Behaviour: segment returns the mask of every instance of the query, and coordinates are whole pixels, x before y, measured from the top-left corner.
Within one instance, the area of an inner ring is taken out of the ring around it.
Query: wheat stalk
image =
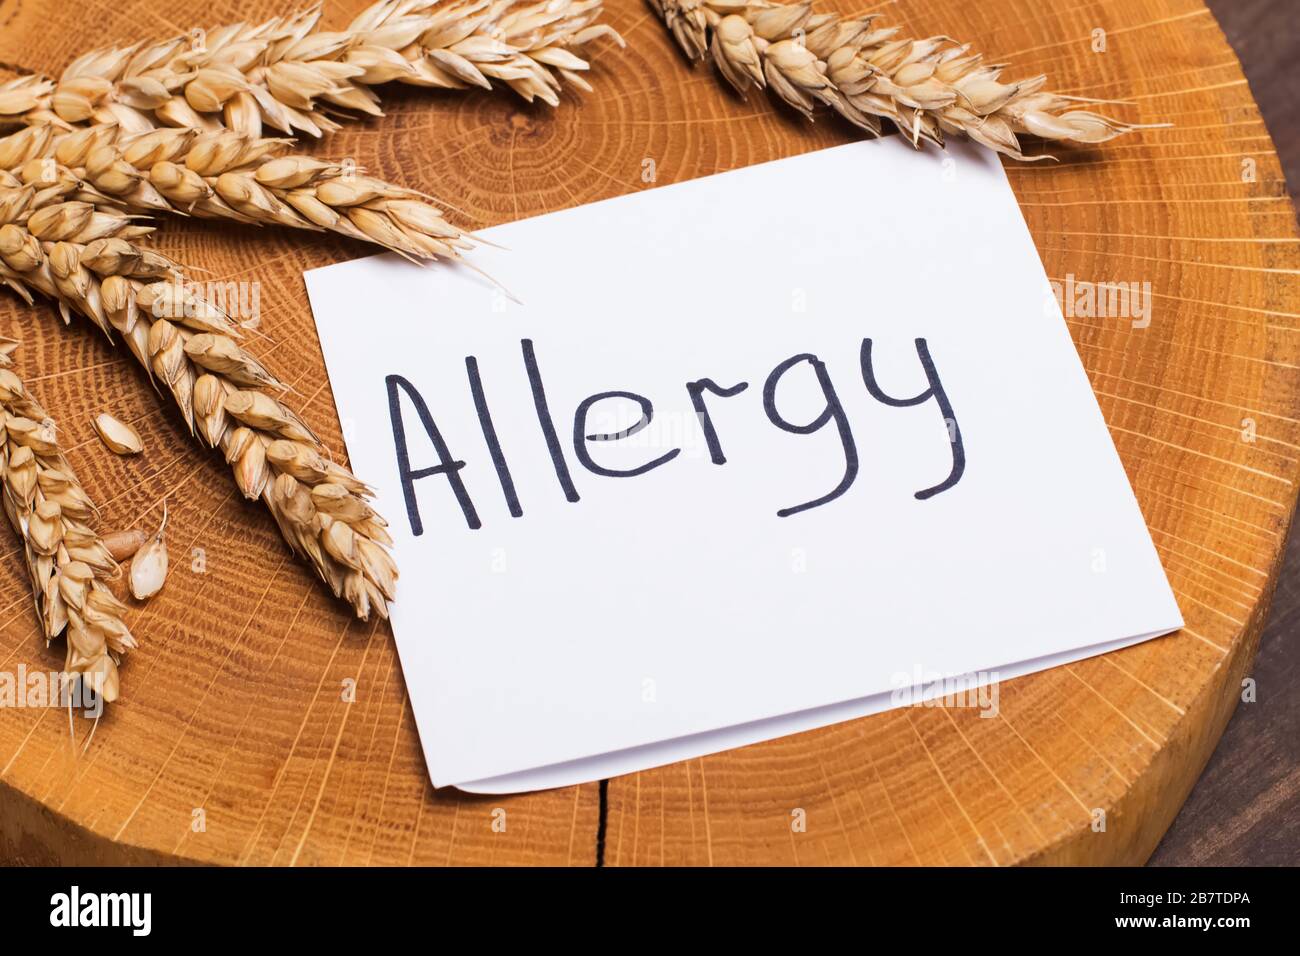
[[[897,37],[898,28],[874,29],[875,15],[850,18],[813,12],[811,3],[783,4],[760,0],[650,0],[683,51],[693,60],[711,60],[731,86],[743,94],[752,87],[767,88],[810,119],[818,106],[828,107],[861,128],[878,134],[880,118],[890,119],[916,146],[923,140],[942,146],[944,133],[962,133],[988,147],[1019,160],[1039,160],[1051,157],[1023,155],[1017,134],[1031,134],[1048,140],[1099,143],[1145,126],[1127,124],[1075,107],[1096,101],[1044,92],[1045,75],[1009,84],[998,80],[1005,66],[988,64],[968,46],[942,36],[918,40]]]
[[[137,644],[123,620],[125,609],[103,581],[118,568],[108,548],[88,524],[96,515],[94,505],[76,477],[59,444],[54,423],[11,366],[11,354],[18,343],[0,339],[0,476],[5,514],[22,541],[36,608],[47,641],[66,635],[65,677],[78,677],[109,703],[119,696],[117,661]]]
[[[24,119],[29,127],[0,141],[0,168],[12,170],[51,156],[112,200],[139,211],[176,213],[334,232],[380,245],[415,259],[456,258],[472,244],[468,235],[450,224],[428,196],[359,173],[351,167],[286,153],[288,142],[261,137],[264,124],[291,134],[298,129],[316,135],[337,127],[319,104],[375,115],[379,112],[371,84],[394,81],[449,88],[505,83],[526,99],[557,104],[561,78],[587,89],[580,75],[589,65],[572,51],[600,35],[622,40],[609,26],[593,23],[601,12],[601,0],[559,0],[523,6],[514,0],[473,0],[443,7],[421,0],[380,0],[339,33],[316,32],[318,9],[254,26],[236,25],[214,29],[198,47],[186,36],[151,45],[101,50],[82,56],[67,69],[57,86],[31,79],[0,90],[0,118]],[[40,164],[22,176],[28,182],[51,175],[49,164]]]
[[[69,66],[52,89],[15,92],[8,110],[0,91],[0,119],[26,123],[52,117],[63,123],[114,122],[135,133],[159,125],[212,130],[222,126],[258,138],[266,126],[290,135],[300,131],[317,137],[339,127],[330,113],[382,115],[372,86],[389,82],[448,89],[506,85],[529,102],[538,99],[556,106],[563,81],[589,91],[582,75],[590,66],[578,53],[584,45],[601,36],[624,42],[609,25],[595,23],[602,12],[602,0],[546,0],[534,4],[511,0],[469,0],[445,4],[434,0],[379,0],[341,31],[318,31],[319,7],[256,25],[235,24],[150,44],[108,48],[85,54]]]
[[[285,387],[234,339],[239,332],[229,317],[184,284],[182,268],[166,257],[133,243],[126,235],[137,229],[128,218],[50,193],[47,205],[39,205],[41,192],[0,173],[0,279],[31,300],[30,289],[55,300],[66,322],[73,312],[88,317],[111,338],[120,335],[133,355],[171,396],[192,432],[205,444],[221,450],[244,497],[264,501],[292,549],[307,558],[322,579],[365,620],[372,609],[385,618],[398,572],[385,548],[391,544],[383,519],[365,502],[372,492],[346,469],[330,460],[326,449],[302,419],[272,393]]]
[[[193,130],[164,128],[130,135],[114,124],[101,124],[65,133],[49,123],[25,128],[0,139],[0,169],[16,172],[24,183],[40,186],[48,181],[69,178],[80,181],[94,202],[146,213],[162,212],[320,231],[326,230],[380,245],[417,260],[441,258],[456,259],[472,244],[469,236],[448,222],[435,204],[422,194],[356,173],[348,166],[285,153],[286,140],[252,138],[230,130],[203,134]]]

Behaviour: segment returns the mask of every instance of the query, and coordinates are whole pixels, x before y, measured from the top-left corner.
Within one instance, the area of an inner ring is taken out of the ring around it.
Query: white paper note
[[[952,687],[935,679],[960,674],[981,685],[1147,639],[1181,627],[1180,614],[1000,163],[973,147],[919,155],[896,139],[859,143],[660,188],[484,231],[505,249],[477,248],[473,263],[507,284],[518,303],[471,270],[374,257],[308,272],[308,288],[354,471],[377,488],[377,508],[390,520],[401,574],[392,622],[432,782],[486,793],[559,786],[671,762],[886,709]]]

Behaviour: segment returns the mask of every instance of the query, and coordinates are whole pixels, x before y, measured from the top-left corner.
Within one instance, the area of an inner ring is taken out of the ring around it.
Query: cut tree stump
[[[906,709],[610,781],[532,795],[486,798],[430,789],[389,627],[355,622],[286,548],[264,509],[239,499],[219,459],[192,444],[176,414],[158,401],[137,365],[84,322],[64,330],[53,309],[0,294],[1,332],[24,340],[17,366],[60,423],[72,462],[103,510],[102,529],[154,528],[166,498],[173,569],[163,594],[129,616],[141,646],[123,667],[123,699],[109,709],[86,756],[72,757],[66,715],[55,708],[0,712],[0,858],[10,862],[296,864],[724,864],[1137,863],[1153,850],[1214,747],[1248,676],[1297,493],[1300,248],[1277,157],[1234,55],[1208,11],[1196,0],[1071,3],[899,0],[881,11],[912,35],[949,34],[1012,64],[1016,78],[1048,72],[1057,91],[1132,102],[1111,110],[1126,119],[1177,124],[1089,149],[1057,149],[1061,162],[1007,168],[1050,277],[1151,282],[1153,321],[1069,318],[1070,328],[1188,624],[1177,635],[1003,684],[996,720],[967,709]],[[742,102],[705,69],[690,70],[642,0],[608,0],[608,18],[630,42],[623,53],[604,41],[595,57],[594,94],[568,94],[557,111],[509,95],[384,89],[387,118],[351,124],[312,150],[429,192],[454,205],[458,223],[477,228],[845,142],[856,134],[830,116],[812,126],[757,94]],[[263,322],[249,346],[295,389],[298,408],[340,457],[344,447],[300,273],[371,252],[365,246],[326,236],[166,220],[158,245],[218,280],[260,280]],[[56,73],[83,49],[290,12],[292,0],[124,2],[86,6],[42,0],[0,0],[0,63],[7,69]],[[59,667],[62,647],[43,648],[14,538],[0,560],[0,669]],[[90,419],[106,409],[140,430],[147,452],[126,460],[103,452]],[[329,3],[325,23],[342,27],[363,2]],[[653,159],[658,181],[643,182],[643,160]],[[345,682],[355,680],[356,702],[343,701]]]

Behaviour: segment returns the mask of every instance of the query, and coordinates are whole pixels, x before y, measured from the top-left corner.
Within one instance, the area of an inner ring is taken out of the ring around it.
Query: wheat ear
[[[582,75],[590,66],[579,54],[584,45],[601,36],[624,42],[610,26],[595,22],[602,13],[602,0],[546,0],[532,4],[513,0],[469,0],[445,4],[435,0],[380,0],[340,31],[318,31],[319,7],[256,25],[236,24],[150,44],[101,49],[80,57],[63,72],[56,86],[24,109],[19,93],[7,112],[11,121],[28,121],[27,115],[54,116],[63,123],[115,122],[134,132],[162,125],[214,130],[218,125],[260,138],[264,126],[291,135],[299,131],[318,136],[339,127],[330,113],[381,114],[373,85],[391,82],[444,89],[489,88],[503,83],[529,102],[538,99],[556,106],[563,82],[590,90]],[[0,98],[0,120],[6,115]]]
[[[125,609],[103,581],[118,568],[106,545],[88,525],[97,512],[60,448],[54,423],[11,366],[11,354],[18,343],[0,339],[0,475],[5,513],[22,541],[36,608],[46,640],[66,636],[65,677],[79,677],[107,702],[119,697],[118,659],[137,644],[123,620]]]
[[[291,548],[306,558],[335,594],[350,602],[359,618],[367,619],[372,608],[383,618],[394,593],[397,569],[386,549],[391,543],[384,520],[365,502],[372,492],[345,468],[333,462],[313,431],[272,392],[284,389],[275,377],[236,342],[237,327],[225,313],[193,292],[177,263],[110,231],[111,213],[99,212],[84,202],[60,201],[34,209],[38,191],[0,173],[0,279],[29,298],[32,289],[54,300],[66,320],[74,312],[88,317],[111,338],[120,335],[133,355],[171,396],[193,434],[204,444],[221,450],[244,497],[265,502]]]
[[[1044,92],[1045,75],[1009,84],[998,80],[1005,66],[988,64],[968,46],[942,36],[916,40],[897,37],[897,28],[874,29],[875,15],[850,18],[813,12],[811,3],[782,4],[760,0],[650,0],[681,48],[692,60],[712,60],[728,83],[742,94],[752,87],[766,88],[811,119],[816,106],[828,107],[863,129],[879,133],[879,118],[890,119],[916,146],[923,140],[942,146],[944,133],[962,133],[988,147],[1019,160],[1041,160],[1047,156],[1025,156],[1017,134],[1029,134],[1050,140],[1095,144],[1144,126],[1127,124],[1075,107],[1093,101]]]
[[[594,23],[601,13],[601,0],[559,0],[527,5],[511,0],[476,0],[442,7],[424,0],[380,0],[340,33],[316,32],[319,9],[253,26],[241,24],[214,29],[197,47],[189,36],[151,45],[101,50],[82,56],[67,69],[56,88],[33,80],[0,92],[0,117],[25,119],[29,127],[0,141],[0,168],[18,170],[24,162],[54,158],[105,195],[137,211],[166,212],[335,232],[380,245],[414,259],[456,258],[473,244],[468,235],[448,222],[429,196],[367,176],[346,165],[287,153],[287,142],[261,137],[263,126],[318,134],[337,127],[317,102],[358,113],[379,113],[371,84],[394,81],[454,89],[503,82],[525,98],[557,103],[561,78],[587,89],[580,75],[589,65],[572,51],[600,35],[622,40],[609,26]],[[23,173],[26,182],[52,175],[48,163]],[[72,131],[56,138],[56,128]]]
[[[320,231],[326,230],[383,246],[414,259],[455,259],[473,244],[469,236],[449,223],[435,204],[421,194],[358,173],[348,166],[285,153],[286,140],[255,139],[233,131],[202,133],[186,129],[160,129],[129,135],[112,123],[65,132],[47,124],[25,128],[0,139],[0,169],[16,172],[23,182],[39,186],[56,178],[71,177],[81,181],[100,202],[147,213],[163,212]]]

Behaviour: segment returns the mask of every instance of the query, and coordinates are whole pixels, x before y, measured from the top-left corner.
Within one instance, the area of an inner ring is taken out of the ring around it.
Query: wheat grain
[[[139,435],[134,428],[106,413],[101,413],[94,418],[92,423],[96,432],[106,447],[115,454],[123,456],[139,454],[144,449]]]
[[[106,544],[88,527],[96,511],[59,445],[57,432],[47,413],[13,370],[10,356],[18,343],[0,339],[0,479],[3,483],[3,504],[10,523],[21,538],[36,608],[46,640],[66,636],[65,676],[79,677],[107,702],[117,699],[119,692],[118,659],[137,644],[123,620],[125,609],[103,581],[118,567]]]
[[[53,117],[63,124],[114,122],[135,133],[158,125],[214,130],[222,126],[258,138],[266,126],[290,135],[301,131],[317,137],[339,127],[331,113],[381,115],[373,85],[391,82],[449,90],[504,84],[529,102],[538,99],[556,106],[564,82],[589,91],[582,75],[590,66],[579,54],[584,45],[602,36],[624,43],[611,27],[596,22],[602,12],[602,0],[546,0],[535,4],[511,0],[469,0],[445,4],[434,0],[380,0],[340,31],[319,31],[319,7],[256,25],[235,24],[155,43],[100,49],[77,58],[49,90],[33,85],[15,94],[7,112],[0,98],[0,118],[22,123]]]
[[[104,536],[102,540],[112,557],[120,563],[132,557],[149,538],[144,532],[137,529],[130,529],[121,531],[112,532]]]
[[[162,588],[165,582],[169,563],[164,534],[167,521],[167,511],[164,503],[163,515],[157,533],[140,547],[132,559],[129,574],[129,583],[132,596],[138,600],[147,600],[157,594]]]
[[[190,290],[179,264],[120,235],[136,227],[125,217],[95,211],[89,204],[52,197],[49,205],[36,206],[36,190],[0,173],[0,279],[30,300],[33,291],[55,300],[66,321],[73,312],[87,317],[112,338],[119,338],[177,405],[190,429],[203,443],[222,451],[243,496],[264,501],[292,549],[305,557],[337,596],[345,598],[363,620],[373,611],[386,618],[398,571],[386,549],[391,543],[385,523],[364,500],[372,493],[345,468],[334,462],[308,426],[270,391],[284,388],[275,377],[235,341],[238,330],[228,315]]]
[[[1050,158],[1024,155],[1017,135],[1028,134],[1049,140],[1098,143],[1145,126],[1127,124],[1076,107],[1095,101],[1045,92],[1045,75],[1013,83],[999,82],[1004,66],[987,64],[982,56],[946,36],[915,40],[897,37],[897,28],[874,29],[875,15],[847,18],[814,12],[811,3],[783,4],[761,0],[650,0],[676,41],[692,60],[712,60],[728,83],[742,94],[754,87],[765,88],[811,119],[817,106],[830,108],[862,129],[878,134],[880,117],[891,120],[916,146],[923,140],[942,146],[944,133],[961,133],[994,150],[1022,161]]]

